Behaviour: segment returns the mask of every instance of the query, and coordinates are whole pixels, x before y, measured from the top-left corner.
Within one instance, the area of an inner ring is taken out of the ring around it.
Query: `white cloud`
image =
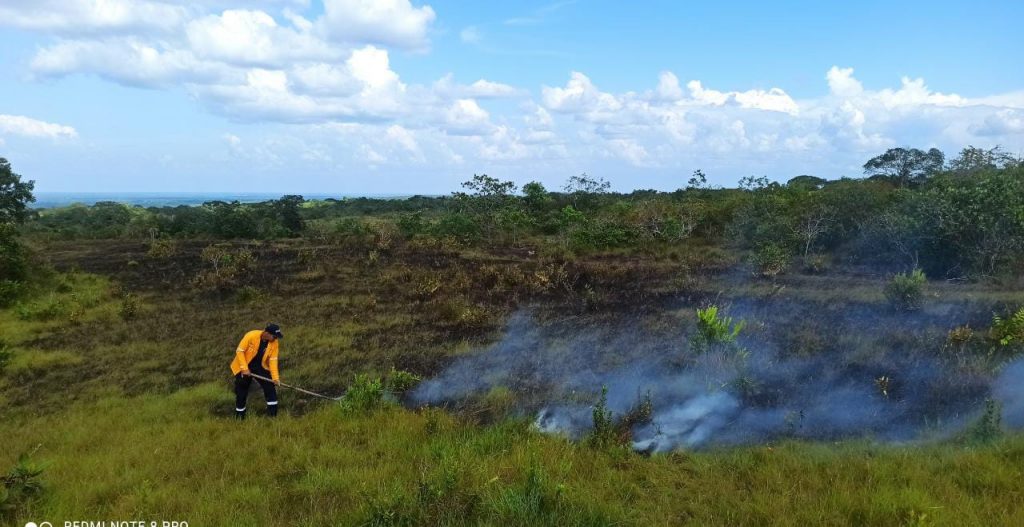
[[[446,112],[445,121],[445,132],[454,135],[481,135],[492,133],[494,128],[490,121],[490,115],[472,99],[460,99],[453,102]]]
[[[189,22],[186,29],[187,37],[192,50],[201,58],[217,60],[231,64],[269,66],[285,64],[299,60],[330,60],[338,57],[341,53],[311,34],[308,27],[304,30],[278,25],[274,18],[262,11],[238,10],[228,10],[219,15],[209,15]]]
[[[433,88],[434,93],[442,97],[455,99],[460,98],[502,98],[523,96],[525,92],[510,85],[491,81],[484,79],[480,79],[469,85],[462,85],[454,82],[453,75],[449,73],[434,83]]]
[[[52,46],[39,50],[29,63],[33,73],[40,76],[61,76],[76,73],[93,73],[122,84],[151,87],[192,82],[215,82],[231,72],[222,65],[197,59],[190,51],[176,48],[168,48],[156,43],[151,43],[133,37],[99,40],[78,40],[62,41]]]
[[[613,95],[599,91],[587,76],[579,72],[572,72],[565,88],[543,86],[542,91],[542,98],[547,108],[556,112],[598,114],[614,112],[622,108],[621,102]]]
[[[860,95],[863,91],[863,87],[861,83],[853,77],[854,68],[840,68],[836,66],[832,66],[826,74],[826,79],[832,94],[842,97],[850,97]]]
[[[386,133],[387,138],[408,152],[414,154],[420,154],[420,147],[412,134],[408,129],[396,124],[388,127]]]
[[[676,75],[669,71],[664,71],[659,76],[659,81],[656,90],[657,97],[663,100],[672,101],[678,100],[683,97],[683,93]]]
[[[1014,109],[1006,109],[986,116],[982,123],[971,126],[971,131],[978,135],[985,136],[995,136],[1024,134],[1024,112]]]
[[[32,30],[66,34],[90,34],[155,30],[168,31],[175,29],[183,23],[188,13],[185,7],[167,3],[142,0],[5,0],[0,7],[0,24]]]
[[[430,5],[415,7],[407,0],[323,0],[324,14],[321,24],[325,31],[332,39],[345,42],[365,42],[396,46],[408,49],[425,49],[428,43],[427,32],[436,16]]]
[[[902,87],[898,90],[885,89],[878,92],[877,97],[885,106],[890,108],[898,106],[920,105],[961,106],[967,104],[966,100],[958,95],[933,92],[926,86],[922,78],[912,79],[904,76],[901,81]]]
[[[0,133],[39,138],[57,139],[66,138],[76,138],[78,134],[73,127],[59,124],[51,123],[24,116],[0,114]]]
[[[768,91],[760,90],[750,90],[742,92],[723,92],[704,88],[700,81],[694,80],[689,82],[687,86],[694,101],[703,104],[718,106],[734,103],[743,108],[766,110],[794,114],[799,112],[799,108],[795,101],[780,88],[772,88]]]

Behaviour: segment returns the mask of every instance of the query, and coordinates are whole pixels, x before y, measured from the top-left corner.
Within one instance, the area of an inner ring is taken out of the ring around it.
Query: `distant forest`
[[[199,206],[143,207],[110,202],[28,211],[19,233],[31,239],[131,238],[159,244],[182,238],[211,239],[268,239],[303,237],[335,243],[385,238],[458,247],[528,247],[557,249],[568,255],[607,251],[662,251],[680,244],[701,244],[743,251],[764,274],[780,273],[795,263],[810,271],[833,262],[879,265],[894,269],[921,269],[931,278],[978,278],[999,275],[1020,276],[1024,249],[1024,163],[1000,149],[965,148],[950,161],[937,149],[894,148],[864,163],[864,178],[831,180],[803,174],[780,184],[763,177],[744,177],[736,188],[710,187],[704,172],[696,170],[681,189],[671,192],[639,190],[625,194],[610,192],[610,182],[584,174],[571,178],[555,192],[534,181],[521,186],[485,175],[476,175],[450,196],[400,199],[364,198],[308,201],[296,194],[260,203],[212,201]]]

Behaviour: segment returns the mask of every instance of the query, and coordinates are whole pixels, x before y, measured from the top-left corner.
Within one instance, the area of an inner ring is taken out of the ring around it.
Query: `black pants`
[[[243,375],[240,373],[235,376],[236,414],[240,418],[245,416],[248,393],[254,377]],[[273,416],[277,415],[277,409],[278,401],[276,387],[273,382],[260,379],[256,379],[263,391],[267,405],[268,415]],[[263,376],[270,377],[269,372],[253,372]]]

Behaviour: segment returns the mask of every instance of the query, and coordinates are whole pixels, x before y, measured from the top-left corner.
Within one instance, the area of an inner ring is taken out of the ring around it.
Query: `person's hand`
[[[250,375],[250,371],[246,368],[243,368],[240,373],[244,376],[248,376]]]
[[[275,379],[273,382],[275,386],[279,386],[280,385],[280,381]]]

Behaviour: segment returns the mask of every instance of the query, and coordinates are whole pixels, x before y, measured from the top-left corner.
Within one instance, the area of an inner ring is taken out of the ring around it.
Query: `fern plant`
[[[734,323],[732,317],[720,315],[718,306],[713,305],[703,309],[697,309],[698,327],[698,331],[703,340],[709,343],[730,343],[735,341],[739,334],[745,326],[745,321],[741,320]]]
[[[993,322],[991,330],[991,337],[995,340],[1002,346],[1024,343],[1024,308],[1021,308],[1007,318],[1000,317],[999,315],[993,315]]]

